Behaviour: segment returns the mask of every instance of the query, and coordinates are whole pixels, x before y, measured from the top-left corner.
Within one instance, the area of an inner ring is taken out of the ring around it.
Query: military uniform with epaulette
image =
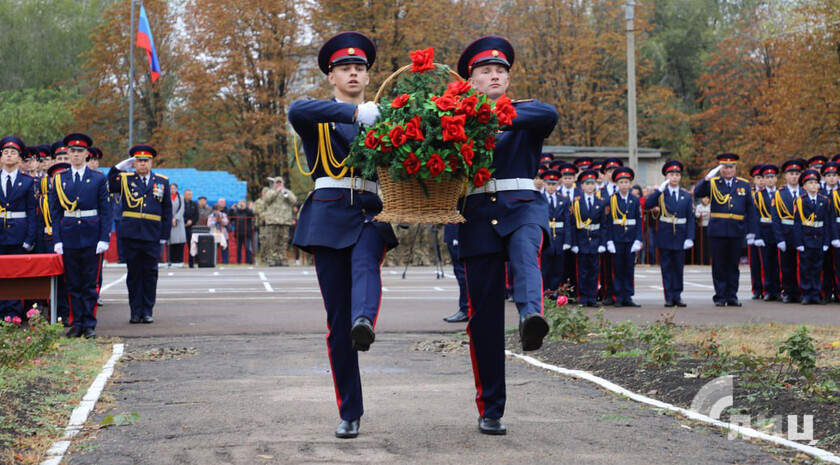
[[[825,300],[821,299],[821,275],[824,256],[833,243],[840,247],[837,224],[834,220],[834,209],[830,199],[819,192],[820,174],[811,168],[802,172],[798,182],[806,191],[796,199],[794,207],[794,224],[793,245],[799,253],[799,264],[800,286],[803,305],[818,304],[825,304]],[[807,183],[813,183],[814,192],[808,192]]]
[[[754,194],[754,201],[757,214],[754,221],[757,222],[755,242],[760,251],[761,255],[764,297],[765,301],[781,301],[781,283],[779,261],[779,251],[774,231],[773,221],[775,213],[775,197],[778,190],[775,184],[775,180],[779,170],[776,165],[763,165],[761,175],[770,179],[765,182],[773,182]]]
[[[796,184],[787,184],[775,192],[773,206],[773,228],[775,240],[780,253],[780,263],[781,279],[784,303],[799,303],[801,299],[799,282],[798,261],[798,253],[794,245],[794,226],[795,220],[794,213],[795,201],[802,192],[799,185],[797,176]],[[801,173],[805,167],[805,160],[798,159],[787,160],[780,168],[786,177],[791,173]]]
[[[549,214],[549,241],[543,245],[541,256],[541,268],[544,291],[554,292],[564,283],[563,279],[565,274],[564,261],[566,250],[570,249],[571,236],[570,229],[570,210],[571,200],[557,191],[552,193],[544,192]],[[553,183],[557,185],[561,172],[554,170],[547,170],[540,177],[547,184]]]

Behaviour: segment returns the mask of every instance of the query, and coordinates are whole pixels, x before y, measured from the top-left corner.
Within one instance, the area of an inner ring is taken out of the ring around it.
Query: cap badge
[[[351,55],[355,55],[356,52],[354,48],[353,49],[352,47],[348,49],[348,54]]]

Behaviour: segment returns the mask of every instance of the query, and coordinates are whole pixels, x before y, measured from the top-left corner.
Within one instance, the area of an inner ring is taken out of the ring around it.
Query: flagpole
[[[129,85],[129,133],[128,144],[129,148],[133,146],[134,126],[133,128],[134,120],[134,67],[135,30],[135,0],[129,0],[131,5],[130,10],[131,19],[130,20],[130,45],[129,56],[130,62]]]

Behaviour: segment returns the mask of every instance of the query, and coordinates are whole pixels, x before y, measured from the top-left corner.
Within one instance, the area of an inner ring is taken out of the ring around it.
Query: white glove
[[[783,252],[786,252],[786,242],[784,241],[777,243],[777,248]]]
[[[796,249],[800,252],[804,252],[805,250],[804,246],[798,246]]]
[[[63,243],[56,243],[54,246],[54,253],[61,255],[63,255]]]
[[[109,243],[104,241],[98,241],[96,247],[96,254],[100,254],[106,252],[109,248]]]
[[[637,240],[632,244],[630,251],[633,253],[640,251],[642,247],[642,242]]]
[[[722,166],[723,165],[719,165],[709,171],[709,172],[704,179],[709,180],[717,175],[717,173],[721,170]]]
[[[566,250],[567,250],[571,249],[571,245],[569,244],[565,244],[564,242],[563,247],[564,252]]]
[[[610,253],[615,254],[616,252],[616,250],[615,245],[613,241],[608,241],[607,244],[607,249]],[[600,253],[600,249],[599,247],[599,251]]]
[[[754,240],[756,236],[754,233],[750,233],[746,235],[746,239],[755,241]]]
[[[115,166],[115,168],[121,171],[125,171],[132,167],[133,167],[134,164],[137,158],[131,157],[127,159],[122,161]]]
[[[829,248],[829,246],[825,245],[824,244],[823,249],[824,252],[828,250]]]
[[[693,240],[689,239],[686,239],[683,246],[684,250],[687,250],[693,247],[694,245]]]
[[[836,239],[831,241],[831,245],[836,248],[840,248],[840,239]]]
[[[747,245],[751,246],[754,245],[754,241],[755,242],[753,238],[748,238],[746,239]]]
[[[357,110],[356,121],[368,126],[373,125],[380,114],[378,106],[375,102],[369,101],[357,106]]]
[[[765,247],[766,245],[763,239],[757,239],[754,241],[754,245],[757,247]]]
[[[660,193],[664,193],[670,181],[669,180],[665,180],[659,187],[658,189]]]
[[[158,242],[162,245],[165,245],[167,242],[167,240],[163,239],[162,239]]]
[[[599,246],[597,250],[598,253],[604,253],[606,250],[607,249],[603,246]]]
[[[457,239],[453,239],[452,244],[453,246],[457,246],[459,245],[459,241]]]
[[[31,245],[25,242],[22,245],[24,249],[28,252],[28,251],[32,251],[32,250],[34,247],[34,245]]]
[[[571,246],[571,250],[574,254],[578,254],[579,252],[579,247],[577,246],[573,246],[572,248]]]

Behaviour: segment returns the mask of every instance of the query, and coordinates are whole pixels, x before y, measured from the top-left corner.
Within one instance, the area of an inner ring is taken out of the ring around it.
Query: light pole
[[[634,12],[635,0],[627,0],[626,7],[626,24],[627,46],[627,76],[628,98],[628,131],[629,139],[628,143],[629,159],[629,167],[638,173],[637,132],[636,91],[635,58],[634,19]]]
[[[129,34],[130,38],[129,61],[130,61],[129,84],[129,126],[128,149],[132,147],[133,143],[134,127],[133,129],[134,117],[134,66],[135,28],[135,0],[130,0],[130,30]]]

